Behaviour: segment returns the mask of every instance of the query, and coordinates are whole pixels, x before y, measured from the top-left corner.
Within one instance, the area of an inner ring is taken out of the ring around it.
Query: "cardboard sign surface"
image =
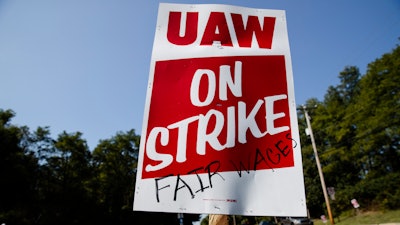
[[[298,132],[290,55],[284,11],[278,10],[253,9],[226,5],[198,5],[160,4],[151,64],[137,175],[134,205],[134,210],[169,212],[250,215],[291,216],[306,216],[306,209],[299,137]]]

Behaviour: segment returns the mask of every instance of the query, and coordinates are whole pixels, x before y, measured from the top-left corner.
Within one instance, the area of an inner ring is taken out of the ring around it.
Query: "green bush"
[[[360,207],[363,211],[368,210],[389,210],[396,209],[400,208],[400,191],[399,187],[400,181],[400,173],[390,173],[383,176],[377,178],[365,179],[353,186],[347,186],[342,189],[336,190],[336,199],[332,201],[332,209],[337,213],[342,213],[348,210],[353,208],[353,207],[350,201],[354,198],[360,203]]]

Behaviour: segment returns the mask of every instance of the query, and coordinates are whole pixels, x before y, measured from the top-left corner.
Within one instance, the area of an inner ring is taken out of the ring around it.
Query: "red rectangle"
[[[293,147],[298,144],[291,138],[290,116],[289,112],[285,60],[283,55],[277,56],[243,56],[196,58],[160,61],[156,61],[150,103],[146,139],[143,165],[142,178],[164,177],[170,175],[214,172],[235,171],[239,172],[246,171],[290,167],[294,166],[293,153]],[[227,82],[226,74],[230,75],[230,87]],[[240,73],[240,78],[234,73]]]

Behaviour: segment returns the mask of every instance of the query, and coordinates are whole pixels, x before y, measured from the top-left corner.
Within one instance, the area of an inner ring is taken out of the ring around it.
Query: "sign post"
[[[297,119],[289,45],[286,24],[285,11],[279,10],[255,9],[223,5],[207,5],[160,4],[151,62],[140,149],[134,204],[134,210],[184,213],[281,216],[307,216]]]
[[[313,133],[310,120],[310,117],[308,113],[307,108],[306,106],[303,106],[304,114],[309,132],[309,133],[311,140],[315,158],[318,171],[319,172],[320,180],[324,196],[327,209],[329,218],[331,225],[334,225],[334,218],[333,218],[329,200],[327,190],[323,173],[319,158]]]

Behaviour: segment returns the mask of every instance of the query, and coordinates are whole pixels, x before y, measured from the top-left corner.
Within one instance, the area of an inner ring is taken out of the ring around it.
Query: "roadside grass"
[[[373,211],[359,212],[357,216],[356,213],[352,211],[345,213],[338,217],[335,217],[334,220],[335,224],[344,225],[366,225],[390,223],[399,223],[400,225],[400,209],[396,210],[386,211]],[[329,220],[327,223],[323,223],[321,220],[315,219],[314,220],[314,225],[330,225]]]

